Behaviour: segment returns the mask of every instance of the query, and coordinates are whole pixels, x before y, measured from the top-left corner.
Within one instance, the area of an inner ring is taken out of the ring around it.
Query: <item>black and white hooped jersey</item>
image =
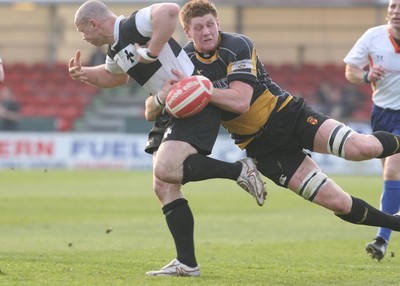
[[[194,74],[194,67],[187,55],[179,44],[172,38],[167,43],[161,51],[156,62],[145,64],[138,62],[138,54],[135,47],[135,43],[144,46],[150,41],[152,33],[151,20],[150,16],[151,6],[134,12],[130,17],[119,16],[116,21],[114,29],[114,37],[115,41],[113,45],[109,47],[106,62],[106,69],[112,73],[127,73],[139,84],[145,88],[149,93],[154,94],[160,91],[165,82],[176,77],[172,74],[171,70],[175,69],[188,76]]]

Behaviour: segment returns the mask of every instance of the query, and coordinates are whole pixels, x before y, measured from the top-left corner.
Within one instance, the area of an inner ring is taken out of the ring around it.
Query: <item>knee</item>
[[[181,183],[181,179],[179,171],[180,170],[178,161],[177,163],[171,160],[165,159],[161,159],[163,160],[156,160],[158,161],[154,164],[153,173],[154,171],[154,176],[158,179],[165,182],[174,184],[177,183]]]
[[[162,205],[165,205],[179,198],[183,198],[183,196],[180,190],[181,186],[178,184],[169,184],[162,181],[156,178],[155,177],[153,184],[153,188],[155,193],[159,200]]]
[[[154,165],[154,170],[153,168],[154,175],[158,180],[158,181],[162,180],[160,181],[168,182],[170,178],[169,177],[168,165],[159,162]]]
[[[383,175],[385,180],[400,180],[400,176],[399,169],[397,165],[396,166],[392,164],[388,164],[388,162],[386,162],[384,168],[384,170]]]
[[[331,209],[335,214],[341,215],[345,215],[350,213],[351,211],[351,198],[349,198],[347,194],[343,193],[334,198],[332,198],[331,201],[332,206]]]
[[[164,197],[166,193],[166,183],[156,178],[154,178],[153,185],[153,189],[156,195],[160,200],[161,201]]]
[[[373,140],[371,136],[367,135],[361,135],[359,136],[352,136],[355,138],[350,138],[347,143],[346,158],[344,158],[348,160],[359,161],[375,158],[380,154],[382,150],[375,140]]]
[[[183,164],[184,156],[174,156],[174,152],[170,151],[168,155],[164,152],[163,154],[157,154],[157,158],[154,162],[153,169],[154,176],[162,181],[172,184],[181,184],[183,176]]]

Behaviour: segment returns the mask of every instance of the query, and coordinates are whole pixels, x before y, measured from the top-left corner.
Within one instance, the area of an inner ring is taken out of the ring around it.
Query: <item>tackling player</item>
[[[355,132],[351,128],[308,107],[302,98],[295,98],[275,84],[265,70],[250,39],[243,35],[220,31],[217,10],[209,0],[190,0],[182,8],[180,14],[181,23],[187,36],[192,40],[185,49],[199,73],[213,81],[215,88],[210,101],[222,110],[222,125],[229,131],[239,147],[246,150],[248,155],[256,159],[258,170],[281,187],[288,188],[305,199],[331,210],[336,216],[350,223],[374,226],[380,226],[400,231],[400,217],[382,212],[360,199],[352,196],[347,193],[323,172],[304,150],[333,155],[349,160],[358,161],[374,158],[383,158],[400,152],[399,136],[384,132],[375,132],[370,135],[363,135]],[[149,272],[150,275],[167,275],[176,268],[174,261],[159,270]],[[150,106],[152,100],[148,98],[147,102]],[[166,93],[160,95],[163,101]]]

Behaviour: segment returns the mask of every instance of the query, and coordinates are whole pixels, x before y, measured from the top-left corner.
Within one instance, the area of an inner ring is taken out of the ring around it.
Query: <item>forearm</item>
[[[245,113],[249,109],[252,96],[254,89],[249,85],[240,81],[235,81],[230,83],[230,87],[227,89],[218,89],[214,88],[213,94],[211,97],[211,103],[223,110],[224,110],[240,114]]]
[[[354,84],[358,84],[359,85],[368,83],[365,78],[365,74],[366,72],[364,70],[352,65],[346,65],[345,76],[348,81]]]
[[[156,119],[161,113],[163,109],[163,105],[158,104],[156,101],[157,100],[154,95],[152,95],[148,97],[145,102],[145,117],[147,121],[155,121]]]
[[[106,70],[105,71],[104,65],[98,65],[100,66],[88,67],[90,66],[82,67],[82,71],[87,79],[81,80],[84,82],[100,88],[112,88],[120,86],[126,84],[130,77],[126,74],[112,74]]]

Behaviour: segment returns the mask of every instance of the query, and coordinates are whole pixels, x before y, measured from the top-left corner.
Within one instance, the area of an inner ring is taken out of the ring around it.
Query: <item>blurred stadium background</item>
[[[30,1],[12,1],[2,0],[0,4],[0,56],[3,61],[6,77],[1,89],[9,88],[20,107],[21,117],[16,132],[0,132],[0,168],[18,167],[103,168],[148,168],[151,164],[150,156],[143,155],[146,133],[152,125],[144,120],[143,104],[147,94],[133,82],[118,89],[100,89],[70,80],[67,70],[68,62],[77,49],[81,50],[84,62],[89,64],[91,55],[96,52],[95,48],[82,40],[81,34],[76,31],[73,21],[76,9],[85,1],[48,1],[44,0]],[[354,126],[359,131],[368,132],[369,110],[371,105],[369,85],[354,86],[347,83],[344,74],[343,58],[362,33],[370,27],[385,23],[387,1],[373,0],[345,0],[327,1],[305,0],[214,0],[219,10],[222,30],[244,33],[252,39],[267,70],[275,81],[293,94],[305,97],[310,104],[335,117]],[[128,15],[139,8],[146,6],[157,1],[103,1],[117,14]],[[239,152],[233,147],[229,149],[224,146],[216,148],[216,156],[228,160],[236,158]],[[187,40],[179,27],[175,36],[183,45]],[[364,167],[356,165],[357,171],[378,170],[380,165]],[[320,88],[325,88],[324,103],[317,94]],[[325,165],[342,170],[341,164],[333,167],[331,160]],[[221,140],[230,141],[223,133]],[[186,1],[172,1],[182,4]]]

